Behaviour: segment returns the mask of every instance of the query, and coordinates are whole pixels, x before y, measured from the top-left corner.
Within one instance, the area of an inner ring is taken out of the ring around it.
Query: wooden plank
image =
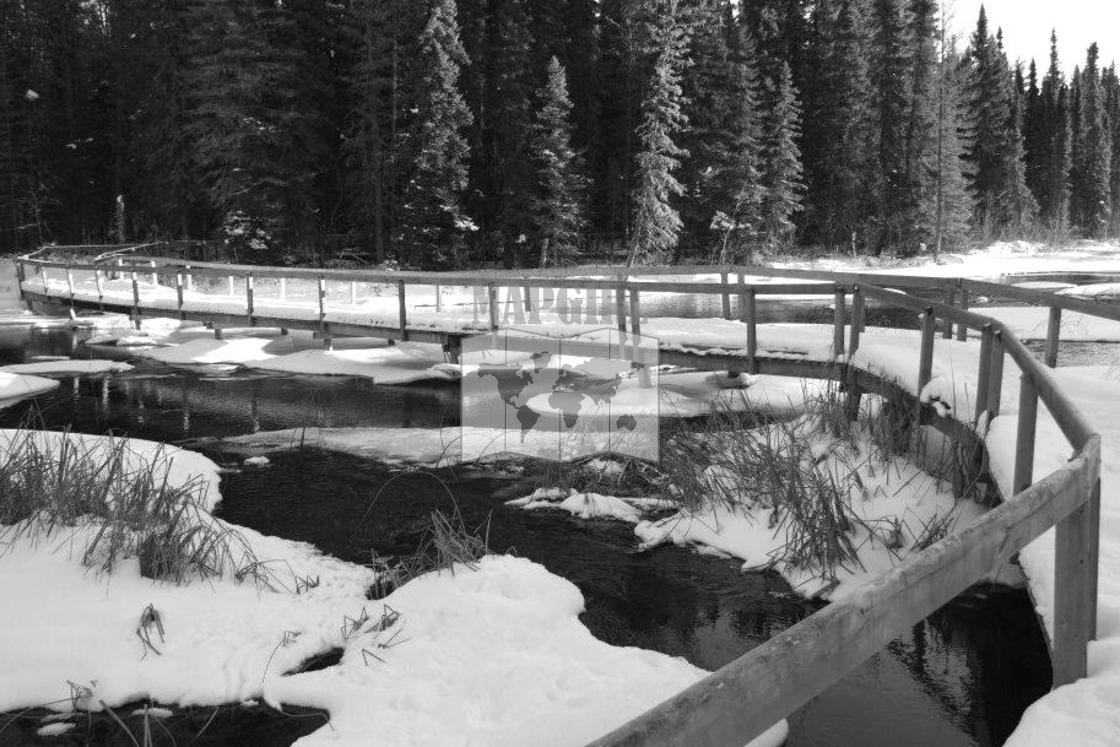
[[[931,307],[937,317],[959,323],[963,323],[972,328],[981,329],[984,325],[993,322],[988,317],[912,296],[901,292],[869,285],[862,285],[868,298],[874,298],[894,306],[911,310],[921,314]]]
[[[968,289],[966,285],[958,281],[959,293],[960,300],[959,307],[963,311],[967,311],[969,302],[968,295]],[[968,325],[962,322],[957,324],[957,340],[964,343],[967,339],[967,335]]]
[[[1093,526],[1093,512],[1097,509],[1093,504],[1094,491],[1099,502],[1099,479],[1084,486],[1086,502],[1057,525],[1055,536],[1055,565],[1054,634],[1052,658],[1054,687],[1059,687],[1084,677],[1087,672],[1087,644],[1095,636],[1096,600],[1096,581],[1098,572],[1099,528]]]
[[[326,300],[326,291],[325,278],[320,275],[317,279],[318,312],[319,332],[325,332]]]
[[[921,332],[917,386],[917,392],[920,398],[921,392],[930,381],[932,374],[932,366],[934,347],[934,342],[936,335],[936,319],[931,309],[920,316],[919,321]]]
[[[994,336],[994,329],[991,324],[985,324],[980,327],[981,335],[981,343],[978,366],[978,372],[975,396],[975,405],[974,422],[979,423],[980,419],[987,408],[987,400],[989,388],[991,358],[991,352]]]
[[[1003,332],[998,329],[994,333],[991,348],[991,361],[989,369],[989,375],[987,401],[987,409],[992,419],[1001,413],[1001,395],[1003,379],[1004,359]]]
[[[972,280],[966,280],[967,285],[976,292],[992,297],[1008,298],[1040,306],[1056,306],[1067,311],[1073,311],[1116,321],[1120,321],[1120,304],[1091,300],[1069,295],[1062,295],[1034,289],[1022,288],[1003,284]]]
[[[1014,471],[1012,485],[1013,494],[1026,489],[1033,481],[1033,477],[1038,397],[1031,375],[1024,372],[1020,378],[1020,391]]]
[[[1053,377],[1051,370],[1039,362],[1032,352],[1008,330],[997,322],[992,324],[1003,331],[1002,341],[1006,352],[1022,371],[1030,371],[1040,398],[1046,405],[1047,410],[1057,423],[1072,446],[1077,449],[1086,441],[1093,431],[1080,409],[1061,388]]]
[[[253,274],[249,273],[246,277],[246,309],[248,324],[250,327],[254,326],[254,291]]]
[[[856,286],[853,291],[852,298],[852,318],[850,328],[849,355],[849,359],[858,351],[864,318],[864,296],[860,287]]]
[[[622,283],[618,283],[615,288],[615,299],[617,323],[617,327],[620,332],[627,332],[626,319],[625,294],[625,287]]]
[[[1062,309],[1057,306],[1051,306],[1049,312],[1045,358],[1046,364],[1051,368],[1055,368],[1058,360],[1061,328],[1061,319]]]
[[[635,719],[591,743],[597,747],[656,744],[695,747],[715,746],[740,747],[819,694],[892,640],[990,572],[1082,503],[1099,454],[1099,440],[1095,437],[1076,458],[1011,501],[999,505],[962,530],[909,557],[876,580],[805,619]]]
[[[837,287],[834,292],[833,297],[834,312],[833,327],[833,341],[832,346],[833,356],[838,359],[844,355],[845,349],[845,336],[844,332],[846,312],[845,303],[845,292],[843,288]]]
[[[746,293],[748,322],[747,323],[747,334],[746,343],[748,362],[748,372],[752,374],[758,374],[757,355],[757,312],[754,287],[749,287]]]
[[[732,319],[731,312],[731,297],[728,282],[728,274],[727,271],[720,273],[721,295],[721,302],[723,319],[728,320]]]
[[[406,288],[405,281],[398,281],[397,287],[398,295],[398,307],[400,336],[402,340],[407,340],[407,333]]]
[[[746,285],[744,281],[744,275],[740,273],[737,278],[737,294],[738,316],[740,322],[747,322],[746,295]]]
[[[183,276],[182,271],[177,271],[175,276],[176,278],[176,285],[177,307],[179,319],[184,321],[183,310],[184,297]]]
[[[946,289],[945,294],[945,305],[951,307],[955,307],[955,301],[957,288],[955,284]],[[953,339],[953,324],[946,318],[942,332],[943,339]]]
[[[141,325],[140,314],[140,303],[138,285],[137,273],[134,269],[131,273],[131,281],[133,296],[132,317],[133,323],[136,329],[140,329]]]
[[[637,287],[632,286],[629,290],[630,333],[636,336],[641,334],[640,319],[640,292]]]

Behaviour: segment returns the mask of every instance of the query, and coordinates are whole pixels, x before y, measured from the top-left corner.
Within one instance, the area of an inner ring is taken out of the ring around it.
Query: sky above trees
[[[1043,67],[1048,58],[1051,29],[1057,30],[1061,67],[1068,76],[1075,65],[1084,63],[1087,49],[1092,42],[1099,42],[1101,61],[1104,67],[1120,59],[1120,36],[1104,30],[1120,30],[1120,3],[1103,0],[976,0],[948,0],[954,16],[953,28],[964,40],[974,30],[981,5],[985,7],[992,22],[1003,29],[1005,47],[1012,63],[1017,58],[1027,62],[1033,58]]]

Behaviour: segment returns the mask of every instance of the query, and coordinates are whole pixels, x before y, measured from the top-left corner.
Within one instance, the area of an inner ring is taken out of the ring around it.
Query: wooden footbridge
[[[643,293],[680,293],[718,298],[722,318],[743,322],[745,344],[729,349],[674,344],[661,347],[661,362],[699,368],[838,380],[853,398],[867,391],[908,398],[923,421],[965,444],[982,444],[987,422],[1000,415],[1005,366],[1014,366],[1020,375],[1012,495],[971,524],[906,559],[872,583],[827,606],[656,707],[596,741],[596,745],[743,745],[847,674],[888,643],[1004,563],[1033,539],[1056,526],[1055,610],[1051,644],[1055,688],[1086,675],[1088,642],[1096,636],[1101,442],[1093,427],[1048,372],[1057,363],[1063,311],[1120,321],[1120,306],[970,279],[789,270],[750,266],[710,267],[603,268],[437,273],[289,268],[191,262],[142,254],[158,247],[130,247],[47,247],[17,260],[23,298],[30,306],[120,312],[138,321],[146,316],[173,316],[221,327],[261,326],[311,330],[324,338],[358,336],[437,343],[455,357],[464,337],[504,328],[499,297],[509,289],[530,316],[543,293],[579,291],[592,298],[622,333],[641,334]],[[834,310],[830,348],[826,356],[779,355],[758,346],[757,302],[767,297],[830,296]],[[914,314],[916,387],[901,385],[897,377],[854,364],[869,302]],[[967,340],[970,332],[979,337],[974,409],[945,415],[920,399],[931,378],[937,339]],[[968,308],[981,295],[1049,309],[1044,366],[1003,323]],[[1071,456],[1061,468],[1044,476],[1034,474],[1035,437],[1040,400],[1067,439]],[[472,298],[481,299],[468,319],[441,308],[440,286],[475,287]],[[225,287],[219,303],[198,291],[203,286]],[[375,312],[366,309],[362,293],[376,293]],[[312,289],[299,300],[290,291],[299,283]],[[673,279],[686,275],[711,277],[710,281]]]

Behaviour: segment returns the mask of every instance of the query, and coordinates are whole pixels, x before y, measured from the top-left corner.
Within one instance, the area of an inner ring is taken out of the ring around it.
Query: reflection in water
[[[488,523],[492,548],[528,556],[579,586],[587,602],[582,619],[596,636],[615,645],[633,645],[682,656],[703,668],[716,669],[810,613],[815,606],[794,596],[776,574],[741,573],[736,562],[697,555],[688,549],[668,547],[638,554],[632,528],[621,523],[580,521],[564,515],[505,509],[503,500],[525,491],[490,476],[461,470],[438,475],[450,487],[469,527]],[[1024,592],[1002,592],[988,597],[968,596],[939,611],[792,717],[791,745],[894,745],[903,732],[915,744],[982,745],[999,744],[1018,720],[1024,706],[1048,688],[1049,674],[1045,645]],[[116,432],[165,441],[303,426],[393,426],[432,427],[458,423],[458,394],[452,386],[381,387],[359,379],[282,377],[218,371],[188,373],[139,361],[135,372],[102,378],[67,377],[60,389],[0,412],[0,424],[10,427],[30,417],[50,428],[69,426],[82,432]],[[432,474],[400,472],[350,456],[307,450],[274,456],[271,467],[223,476],[221,514],[227,520],[273,534],[311,542],[325,551],[356,562],[367,562],[370,551],[405,554],[415,548],[431,509],[452,507],[446,490]],[[66,332],[0,329],[0,361],[20,361],[38,355],[90,354]]]

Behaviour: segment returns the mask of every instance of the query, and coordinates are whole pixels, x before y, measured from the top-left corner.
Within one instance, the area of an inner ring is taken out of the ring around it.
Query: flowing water
[[[587,600],[582,620],[596,636],[612,644],[640,646],[683,657],[708,670],[721,666],[812,612],[817,606],[794,596],[776,573],[741,573],[737,563],[671,547],[637,553],[632,528],[620,523],[580,520],[552,512],[528,512],[507,508],[503,502],[530,490],[508,478],[464,470],[429,473],[396,471],[385,465],[343,454],[308,450],[274,455],[270,466],[225,474],[219,516],[270,534],[313,542],[324,551],[354,562],[368,562],[371,553],[406,553],[415,547],[430,510],[450,508],[449,488],[468,527],[488,523],[491,548],[528,557],[578,585]],[[791,745],[894,745],[903,732],[914,745],[985,745],[1002,743],[1029,702],[1048,690],[1050,673],[1045,644],[1024,591],[978,588],[946,606],[791,717]],[[458,401],[455,386],[379,387],[358,379],[264,375],[213,368],[188,372],[134,360],[135,371],[101,378],[65,377],[60,388],[0,412],[0,426],[30,423],[96,433],[113,432],[166,441],[230,435],[303,425],[433,427],[457,423]],[[47,355],[104,355],[64,329],[37,330],[24,327],[0,328],[0,362],[16,362]],[[267,743],[286,743],[307,732],[307,718],[280,729]],[[267,717],[256,713],[244,725],[247,740]],[[185,737],[198,723],[188,712],[179,718]],[[224,734],[240,734],[234,717]],[[210,452],[211,458],[230,463],[225,454]]]

